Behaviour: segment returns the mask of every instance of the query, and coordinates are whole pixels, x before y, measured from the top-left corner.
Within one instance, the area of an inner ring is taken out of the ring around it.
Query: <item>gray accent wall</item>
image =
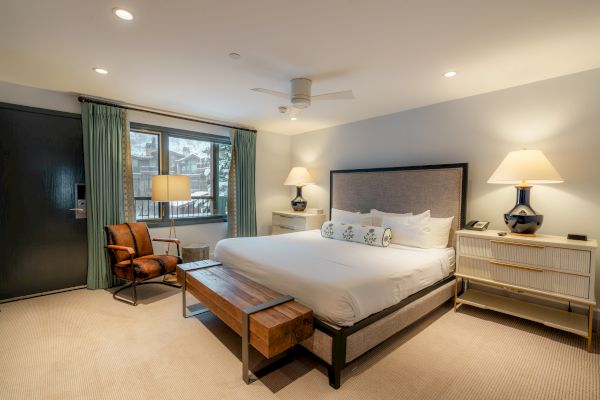
[[[292,136],[292,166],[307,166],[317,183],[304,189],[303,193],[308,202],[308,207],[320,207],[327,210],[329,199],[329,171],[334,169],[382,167],[469,162],[469,185],[467,218],[491,221],[490,229],[504,229],[503,216],[515,203],[515,190],[512,186],[487,184],[487,180],[509,151],[526,147],[543,151],[565,180],[565,184],[537,185],[532,189],[532,207],[545,216],[544,224],[539,233],[561,235],[569,233],[585,233],[593,238],[600,239],[600,68],[575,74],[499,91],[397,113],[317,131]],[[600,266],[597,259],[596,296],[600,298]],[[468,76],[461,76],[456,79],[468,80]],[[390,87],[393,91],[403,89]]]

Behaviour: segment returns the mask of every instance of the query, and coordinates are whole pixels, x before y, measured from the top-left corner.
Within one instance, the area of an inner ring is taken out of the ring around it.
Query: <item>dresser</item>
[[[300,231],[316,229],[320,229],[326,218],[326,214],[312,214],[303,212],[283,211],[274,211],[272,214],[272,234],[275,235],[285,233],[290,233]]]
[[[497,231],[490,230],[481,232],[466,230],[457,231],[457,253],[456,276],[462,278],[466,283],[464,292],[459,295],[458,279],[455,292],[455,310],[463,304],[489,309],[534,321],[588,338],[588,351],[591,350],[593,310],[596,304],[594,292],[595,288],[595,255],[597,244],[596,240],[582,241],[569,240],[559,236],[539,235],[532,237],[513,235],[499,236]],[[526,301],[521,299],[469,288],[469,281],[500,288],[510,291],[538,296],[564,302],[564,310]],[[584,315],[567,311],[571,303],[585,306],[588,312]]]

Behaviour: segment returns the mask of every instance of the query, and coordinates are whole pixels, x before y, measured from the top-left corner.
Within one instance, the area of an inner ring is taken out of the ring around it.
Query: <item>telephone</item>
[[[488,221],[480,221],[472,220],[467,223],[464,228],[469,230],[484,231],[488,229],[489,223]]]

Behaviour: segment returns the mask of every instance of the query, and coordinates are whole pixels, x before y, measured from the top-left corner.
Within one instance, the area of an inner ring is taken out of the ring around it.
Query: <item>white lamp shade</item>
[[[189,176],[171,175],[157,175],[152,177],[152,201],[161,202],[179,201],[191,199],[190,186],[190,181]]]
[[[287,178],[284,183],[284,185],[301,187],[310,184],[315,183],[312,177],[309,173],[306,168],[302,167],[294,167],[290,172]]]
[[[542,152],[538,150],[529,150],[525,149],[510,152],[504,159],[489,179],[487,183],[506,184],[520,184],[559,183],[563,182],[563,179]]]

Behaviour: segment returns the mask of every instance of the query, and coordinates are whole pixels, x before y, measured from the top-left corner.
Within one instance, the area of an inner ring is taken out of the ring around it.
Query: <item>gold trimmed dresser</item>
[[[499,236],[497,230],[480,231],[461,230],[457,232],[457,253],[456,276],[462,278],[466,283],[466,289],[460,294],[457,280],[455,295],[455,310],[463,304],[489,309],[534,321],[584,337],[588,340],[588,352],[591,348],[593,311],[596,304],[595,295],[595,271],[597,242],[593,240],[583,241],[569,240],[561,236],[538,235],[533,237],[512,235]],[[468,281],[516,292],[550,299],[566,303],[564,310],[524,300],[520,298],[505,296],[482,290],[469,288]],[[571,312],[571,303],[587,307],[587,315]]]

